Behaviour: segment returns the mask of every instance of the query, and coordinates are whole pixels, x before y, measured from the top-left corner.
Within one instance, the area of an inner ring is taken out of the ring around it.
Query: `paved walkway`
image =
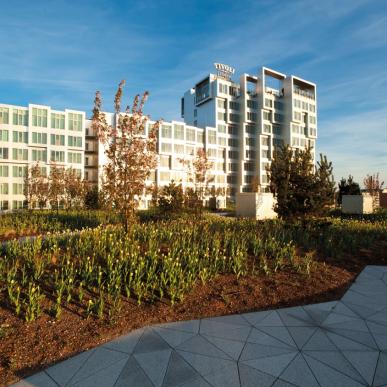
[[[141,329],[60,363],[16,384],[16,386],[84,386],[137,386],[141,387],[164,386],[198,387],[211,386],[264,386],[283,387],[288,386],[323,387],[387,386],[387,267],[367,266],[340,301],[268,311],[159,325]]]

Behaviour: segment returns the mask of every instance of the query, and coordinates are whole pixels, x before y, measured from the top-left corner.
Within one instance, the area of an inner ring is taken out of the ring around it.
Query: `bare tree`
[[[380,193],[382,190],[384,185],[384,181],[380,181],[379,175],[379,171],[377,174],[372,175],[368,175],[364,178],[363,183],[367,192],[369,192],[372,198],[374,208],[377,208],[379,205],[379,197]]]
[[[100,111],[102,104],[100,93],[96,92],[92,126],[97,131],[100,141],[104,144],[107,161],[104,167],[102,183],[102,192],[105,204],[109,207],[119,212],[124,218],[126,231],[131,221],[135,220],[135,212],[146,187],[146,181],[152,171],[157,165],[157,151],[156,147],[157,133],[160,125],[160,121],[155,122],[148,130],[148,136],[144,134],[149,117],[143,114],[143,108],[148,96],[148,92],[144,93],[141,99],[139,95],[134,98],[132,108],[127,107],[125,113],[120,113],[123,88],[125,82],[121,80],[114,101],[116,117],[116,125],[108,125],[104,114]]]
[[[69,168],[64,171],[64,196],[66,208],[69,209],[73,207],[79,208],[82,204],[84,198],[85,190],[86,189],[85,184],[75,169]]]
[[[33,202],[37,202],[40,208],[44,207],[47,200],[48,188],[46,176],[43,175],[42,170],[38,162],[31,167],[27,167],[24,180],[24,193],[27,202],[28,208],[31,208]]]
[[[195,190],[199,198],[203,201],[208,190],[208,184],[214,180],[213,176],[210,176],[209,171],[213,168],[213,163],[209,160],[207,155],[204,149],[202,148],[197,150],[196,158],[193,161],[193,165],[195,180]]]
[[[64,168],[57,166],[54,162],[50,166],[50,171],[48,179],[49,185],[48,194],[48,198],[52,207],[53,207],[58,211],[60,203],[64,198],[65,193],[64,187],[65,183],[64,176]]]

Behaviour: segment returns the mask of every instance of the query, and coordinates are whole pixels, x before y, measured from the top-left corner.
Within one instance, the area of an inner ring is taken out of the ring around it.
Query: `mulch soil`
[[[387,265],[387,244],[380,243],[371,250],[360,250],[358,254],[336,258],[316,257],[316,263],[310,276],[298,273],[283,271],[266,276],[262,274],[245,276],[238,279],[235,275],[220,275],[203,285],[199,282],[183,301],[173,306],[167,301],[150,304],[143,303],[139,307],[134,299],[125,301],[119,316],[114,323],[94,318],[85,318],[84,310],[72,304],[65,308],[57,321],[48,312],[49,302],[44,306],[42,316],[36,321],[29,323],[17,318],[0,299],[0,385],[5,385],[37,372],[60,361],[141,327],[159,323],[194,319],[278,308],[330,301],[340,299],[365,266],[370,264]]]

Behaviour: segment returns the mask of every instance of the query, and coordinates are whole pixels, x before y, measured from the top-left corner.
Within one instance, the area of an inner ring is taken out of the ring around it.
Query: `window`
[[[218,137],[218,145],[222,146],[226,146],[227,144],[227,139],[224,137]]]
[[[234,126],[230,126],[232,125],[228,126],[228,133],[234,135],[238,135],[238,127]]]
[[[65,144],[65,137],[66,136],[62,135],[51,134],[51,145],[64,146]]]
[[[32,143],[35,144],[47,144],[47,134],[45,133],[32,132]]]
[[[302,104],[302,109],[304,110],[308,110],[308,103],[307,103],[303,101]]]
[[[239,103],[234,101],[230,101],[229,104],[229,108],[235,110],[239,110],[240,105],[239,104]]]
[[[13,151],[13,160],[21,160],[25,161],[28,160],[28,150],[26,149],[21,149],[13,148],[12,153]]]
[[[160,158],[160,166],[163,167],[170,169],[171,162],[169,161],[171,160],[170,156],[161,155]]]
[[[271,99],[265,98],[265,107],[267,107],[272,108],[273,104],[273,101]]]
[[[316,124],[316,117],[314,116],[310,116],[309,118],[309,122],[312,124]]]
[[[244,170],[247,171],[254,171],[254,163],[250,162],[246,162],[245,164],[244,162]]]
[[[228,152],[229,158],[232,159],[238,159],[239,157],[239,153],[240,152],[231,150],[229,151]]]
[[[263,111],[263,119],[266,120],[271,121],[271,112]]]
[[[73,147],[82,147],[82,137],[70,136],[68,136],[68,146]]]
[[[13,109],[13,124],[16,125],[20,125],[27,126],[28,124],[28,111],[26,110],[17,109]]]
[[[220,133],[226,133],[227,128],[226,125],[222,124],[218,124],[217,126],[219,134]]]
[[[238,164],[236,163],[229,163],[229,171],[232,172],[237,172],[238,170]]]
[[[296,111],[294,113],[294,120],[299,121],[301,121],[301,113]]]
[[[187,144],[186,149],[186,153],[189,155],[194,155],[195,153],[195,147],[193,146],[188,146]]]
[[[274,121],[277,122],[282,122],[283,120],[283,115],[278,113],[275,113],[274,116]]]
[[[300,126],[295,124],[292,124],[292,133],[294,133],[299,134],[300,132]]]
[[[253,176],[251,175],[246,175],[244,178],[246,184],[251,184],[253,180]]]
[[[247,112],[247,120],[252,121],[256,121],[257,119],[257,114],[254,112]]]
[[[32,108],[32,126],[39,127],[47,127],[47,111],[46,109]]]
[[[184,154],[184,145],[182,144],[175,144],[174,147],[174,152],[178,154]]]
[[[256,152],[253,150],[246,150],[246,158],[255,158],[256,156]]]
[[[160,171],[160,180],[163,181],[169,181],[170,179],[170,172],[164,171]]]
[[[263,127],[263,133],[268,133],[270,134],[272,130],[271,125],[267,124],[264,124]]]
[[[269,146],[270,144],[269,137],[262,137],[261,140],[261,144],[264,146]]]
[[[82,164],[82,154],[80,153],[72,152],[68,152],[68,163]]]
[[[219,92],[222,93],[227,94],[228,87],[226,87],[228,86],[222,83],[219,83]]]
[[[245,128],[246,133],[251,134],[255,134],[255,126],[251,125],[246,125]]]
[[[23,194],[23,184],[21,183],[13,183],[13,194],[15,195],[19,195]]]
[[[273,125],[273,132],[275,135],[279,135],[283,134],[281,132],[281,127],[276,125]]]
[[[261,151],[261,157],[264,158],[269,158],[269,150],[265,149],[264,149],[262,150]]]
[[[14,200],[12,203],[12,209],[21,209],[26,208],[26,201],[20,201]]]
[[[317,136],[317,129],[315,128],[310,127],[309,130],[309,135],[315,137]]]
[[[314,148],[315,144],[315,141],[314,140],[310,140],[308,141],[308,145],[310,148]]]
[[[220,158],[224,159],[225,157],[225,149],[218,149],[218,158]]]
[[[301,101],[297,99],[294,99],[293,102],[293,106],[299,108],[301,108]]]
[[[230,120],[230,121],[235,122],[239,122],[240,120],[240,116],[237,114],[231,113],[229,114]]]
[[[315,112],[315,105],[311,104],[309,104],[309,109],[311,112]]]
[[[13,142],[18,143],[28,143],[28,132],[13,131]]]
[[[4,200],[0,201],[0,210],[4,210],[4,211],[9,209],[9,202],[7,200],[3,201]]]
[[[8,159],[9,155],[9,151],[8,148],[0,148],[0,159]]]
[[[217,101],[217,105],[219,108],[226,109],[226,105],[227,101],[222,99],[218,99]]]
[[[0,141],[8,141],[9,139],[9,134],[8,130],[0,130]]]
[[[184,126],[182,125],[174,125],[174,138],[180,140],[184,140]]]
[[[274,108],[278,110],[283,110],[283,103],[278,101],[274,101]]]
[[[268,175],[264,174],[261,176],[261,180],[263,184],[265,184],[269,183],[269,179]]]
[[[65,152],[63,151],[51,151],[51,155],[50,159],[51,161],[64,163],[65,157]]]
[[[187,128],[186,131],[186,140],[191,142],[195,142],[196,140],[196,131],[195,129],[191,129]]]
[[[247,102],[247,106],[248,108],[257,109],[257,102],[254,100],[252,100],[248,99]]]
[[[248,136],[245,140],[245,144],[248,146],[250,146],[254,147],[255,145],[255,138],[249,137]]]
[[[32,161],[40,161],[47,162],[47,151],[45,150],[37,149],[33,149],[32,152]]]
[[[197,120],[194,120],[193,126],[194,125],[196,128],[197,126]]]
[[[74,113],[68,113],[68,128],[69,130],[78,131],[82,131],[82,123],[83,125],[82,118],[82,114]]]
[[[170,153],[172,152],[172,144],[168,143],[161,143],[161,152],[165,152]]]
[[[228,141],[228,145],[231,147],[237,147],[239,146],[239,142],[238,139],[233,138],[229,138]]]
[[[213,130],[208,130],[208,143],[211,144],[216,144],[217,140],[216,137],[216,132]]]
[[[294,137],[293,135],[292,140],[292,146],[300,146],[300,138],[298,137]]]
[[[28,167],[22,166],[13,166],[13,177],[24,177],[26,176],[27,168]]]
[[[60,113],[51,113],[51,127],[55,129],[65,129],[65,115]]]
[[[4,107],[0,107],[0,123],[5,124],[9,124],[9,108]]]
[[[227,114],[223,112],[218,112],[217,114],[218,120],[226,121],[227,119]]]
[[[168,125],[162,125],[161,130],[161,134],[162,138],[172,138],[172,127]]]
[[[0,177],[9,177],[9,166],[7,165],[0,165]]]
[[[9,193],[9,184],[7,183],[0,183],[0,194],[3,195],[8,195]]]
[[[282,139],[278,139],[274,138],[273,141],[273,145],[276,147],[280,147],[284,145],[284,141]]]
[[[216,149],[210,148],[208,150],[207,148],[207,153],[208,157],[217,157],[217,154]]]
[[[225,176],[223,175],[220,175],[216,176],[216,182],[222,184],[226,183],[225,182]]]
[[[235,87],[231,86],[229,88],[229,94],[235,97],[237,97],[239,94],[239,89]]]
[[[227,178],[227,183],[230,184],[237,184],[237,175],[228,175]]]
[[[194,109],[194,117],[197,117],[197,109]]]

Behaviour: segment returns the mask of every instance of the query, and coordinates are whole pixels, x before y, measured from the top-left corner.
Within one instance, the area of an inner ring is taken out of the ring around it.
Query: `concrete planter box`
[[[277,217],[277,215],[274,211],[274,206],[276,203],[276,201],[271,193],[236,193],[236,216],[241,217],[248,217],[258,219],[272,219]]]
[[[366,194],[364,195],[342,195],[342,213],[347,214],[366,214],[373,213],[373,200],[371,196]]]

